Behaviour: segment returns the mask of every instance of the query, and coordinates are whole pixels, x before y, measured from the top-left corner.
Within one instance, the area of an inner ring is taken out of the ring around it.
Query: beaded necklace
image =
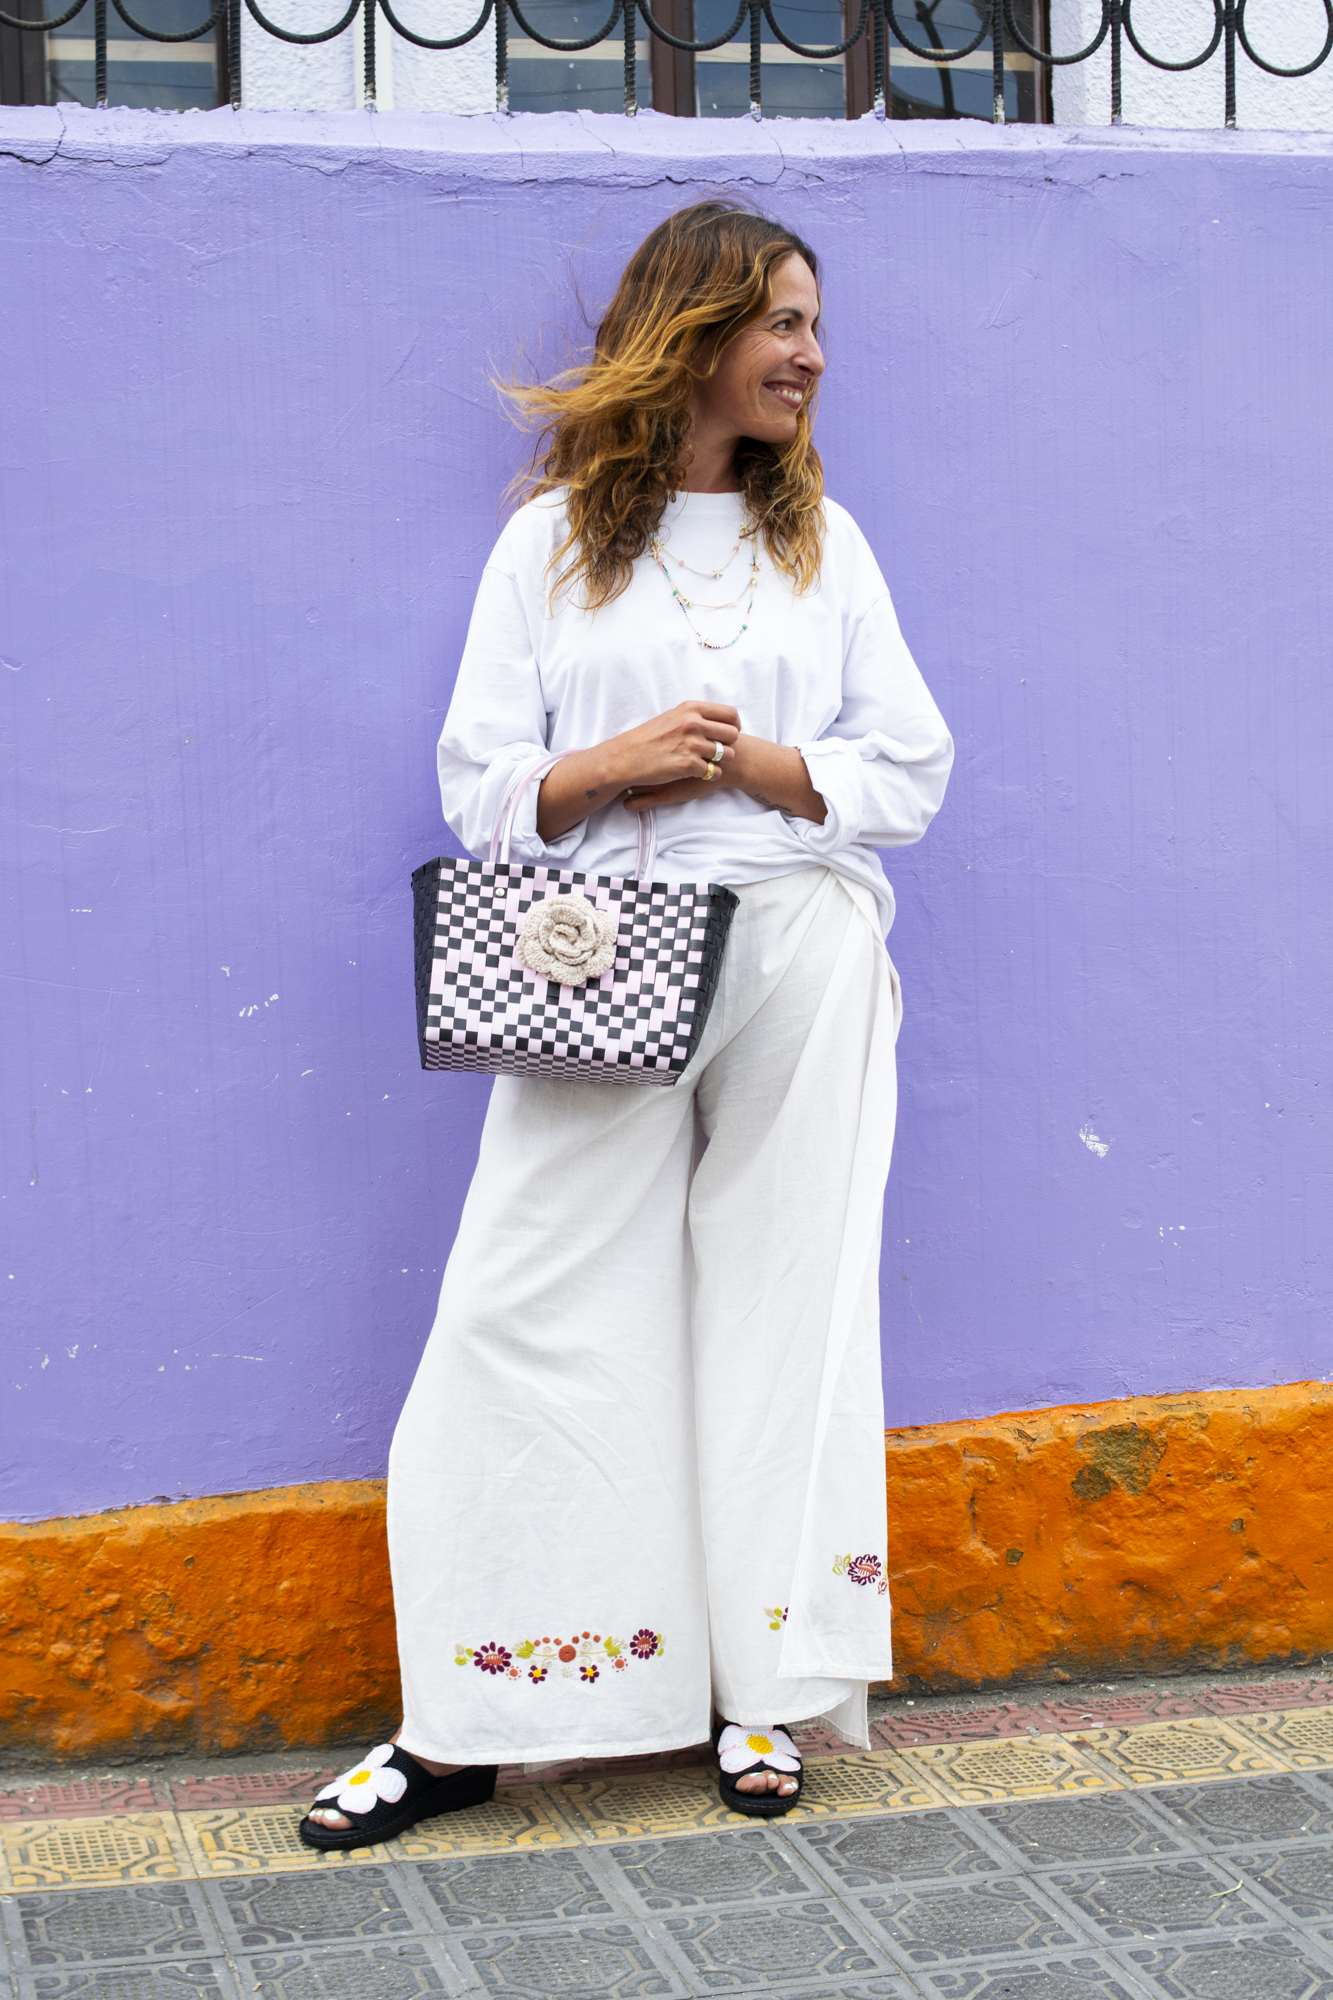
[[[654,552],[660,562],[668,560],[675,563],[678,568],[687,571],[691,574],[711,580],[719,580],[739,552],[744,535],[743,533],[724,562],[719,568],[704,570],[698,569],[688,563],[684,558],[673,555],[663,547],[656,537],[652,538]]]
[[[706,571],[694,570],[694,574],[715,578],[720,577],[746,539],[751,543],[751,562],[748,582],[734,598],[722,604],[695,604],[678,589],[668,570],[662,547],[656,536],[650,538],[650,550],[700,647],[707,650],[727,650],[734,646],[748,628],[748,621],[753,609],[760,569],[757,551],[757,526],[743,534],[721,570]],[[717,610],[731,608],[748,589],[749,596],[745,611],[745,619],[738,632],[725,642],[710,641],[701,634],[690,615],[692,609]],[[677,558],[678,567],[690,567]]]

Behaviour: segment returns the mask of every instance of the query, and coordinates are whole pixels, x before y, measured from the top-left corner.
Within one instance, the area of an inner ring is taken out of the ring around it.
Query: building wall
[[[328,43],[307,47],[284,43],[262,30],[245,9],[241,17],[245,106],[268,109],[348,110],[362,103],[359,24]],[[494,29],[489,23],[476,40],[453,52],[423,51],[394,33],[381,15],[376,35],[379,108],[476,114],[495,110]],[[1125,124],[1140,128],[1221,128],[1224,123],[1224,58],[1221,46],[1204,65],[1184,71],[1160,70],[1144,62],[1126,39],[1122,53],[1122,113]],[[1333,56],[1308,77],[1272,77],[1237,49],[1237,124],[1250,131],[1333,131]],[[1328,27],[1319,0],[1262,0],[1246,13],[1246,30],[1260,57],[1281,67],[1299,68],[1318,56]],[[1131,16],[1134,30],[1152,54],[1168,62],[1190,61],[1206,48],[1213,32],[1214,12],[1205,0],[1156,0]],[[1110,124],[1110,38],[1086,62],[1052,68],[1052,106],[1055,124],[1078,127]],[[1050,0],[1050,49],[1063,55],[1084,48],[1097,36],[1103,0]],[[404,0],[394,9],[407,26],[437,39],[462,32],[476,19],[480,0],[431,0],[429,7]],[[289,29],[311,32],[333,25],[343,11],[331,0],[274,0],[267,13]],[[641,44],[641,92],[647,95],[646,44]],[[613,38],[601,52],[614,61],[618,45]]]
[[[960,749],[950,797],[924,845],[889,857],[901,911],[891,944],[906,987],[902,1113],[882,1265],[887,1401],[894,1428],[967,1422],[1000,1412],[1326,1379],[1329,1371],[1330,575],[1326,555],[1333,141],[939,125],[787,125],[214,112],[190,118],[5,109],[0,137],[0,231],[17,311],[6,317],[0,660],[6,920],[0,1182],[7,1436],[0,1513],[14,1520],[378,1475],[424,1337],[473,1158],[487,1082],[418,1071],[411,987],[409,870],[445,847],[431,760],[475,586],[520,449],[485,380],[521,355],[554,367],[639,237],[674,206],[718,185],[747,192],[802,228],[825,258],[829,371],[820,424],[830,489],[864,524]]]
[[[1216,128],[1224,124],[1225,89],[1224,52],[1221,43],[1206,63],[1184,71],[1162,70],[1144,61],[1126,39],[1122,46],[1122,117],[1130,127]],[[1236,58],[1236,125],[1248,131],[1333,130],[1333,56],[1305,77],[1273,77],[1238,48]],[[1243,25],[1258,56],[1279,67],[1300,68],[1319,56],[1329,25],[1319,0],[1262,0],[1246,9]],[[1154,0],[1131,11],[1133,31],[1153,56],[1170,63],[1193,62],[1208,46],[1214,30],[1214,9],[1204,0]],[[1111,52],[1109,36],[1092,58],[1052,71],[1052,107],[1056,124],[1084,127],[1109,124],[1111,113]],[[1051,0],[1052,51],[1068,54],[1084,47],[1096,36],[1102,19],[1101,0]]]

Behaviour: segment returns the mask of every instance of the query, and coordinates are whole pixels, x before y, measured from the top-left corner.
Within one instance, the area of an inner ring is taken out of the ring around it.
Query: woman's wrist
[[[827,804],[812,784],[804,759],[798,749],[741,733],[734,744],[735,756],[724,769],[725,782],[739,789],[764,809],[781,811],[822,824],[827,814]]]
[[[626,755],[617,738],[561,759],[548,773],[539,790],[536,819],[538,834],[546,841],[559,838],[589,816],[610,804],[632,780],[626,775]]]

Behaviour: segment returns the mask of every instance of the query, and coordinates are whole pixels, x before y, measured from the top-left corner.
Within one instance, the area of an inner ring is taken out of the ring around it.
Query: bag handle
[[[564,756],[577,753],[566,751],[548,755],[520,770],[512,782],[498,813],[490,844],[488,859],[490,865],[509,864],[513,829],[522,800],[531,784],[544,778]],[[656,855],[656,811],[650,808],[637,814],[637,850],[636,877],[641,882],[650,881]]]

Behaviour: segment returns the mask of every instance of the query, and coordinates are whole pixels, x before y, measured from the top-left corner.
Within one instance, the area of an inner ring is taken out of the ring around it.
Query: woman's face
[[[695,432],[783,445],[796,435],[799,413],[826,365],[815,334],[821,302],[815,280],[803,258],[793,252],[774,270],[771,308],[729,344],[714,375],[696,385],[693,404]]]

